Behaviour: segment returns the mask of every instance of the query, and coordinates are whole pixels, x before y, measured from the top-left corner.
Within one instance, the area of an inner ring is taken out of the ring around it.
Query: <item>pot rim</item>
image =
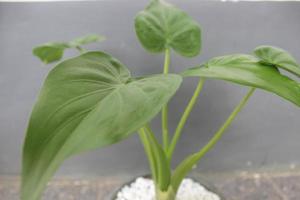
[[[189,175],[184,178],[189,178],[203,186],[205,189],[213,193],[214,193],[220,197],[220,200],[226,200],[223,194],[212,184],[206,179],[202,177],[204,176],[195,176]],[[123,188],[126,186],[128,186],[132,183],[138,178],[142,177],[144,178],[151,179],[151,175],[147,174],[145,175],[139,175],[135,176],[124,183],[120,185],[120,187],[114,189],[112,193],[110,195],[106,200],[116,200],[118,192]],[[202,180],[199,180],[200,179]]]

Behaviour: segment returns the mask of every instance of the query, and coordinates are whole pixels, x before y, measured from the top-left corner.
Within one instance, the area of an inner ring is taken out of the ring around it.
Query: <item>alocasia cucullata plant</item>
[[[176,7],[162,0],[152,0],[148,6],[136,16],[135,21],[136,34],[143,47],[150,52],[159,53],[165,53],[165,61],[162,74],[139,77],[132,77],[127,67],[115,58],[103,52],[89,52],[83,49],[82,45],[92,42],[101,41],[103,37],[96,35],[90,35],[68,42],[57,42],[45,44],[34,49],[33,53],[46,63],[50,63],[61,59],[66,48],[75,48],[80,51],[80,55],[62,62],[53,68],[48,75],[32,112],[28,128],[23,151],[23,160],[21,200],[39,200],[46,184],[64,160],[75,154],[116,143],[127,137],[133,133],[138,132],[148,158],[153,179],[156,186],[156,200],[174,200],[178,188],[182,180],[197,162],[211,149],[244,106],[256,88],[262,89],[278,95],[296,105],[300,107],[300,83],[280,73],[279,69],[283,70],[300,77],[300,67],[293,57],[282,49],[270,46],[259,46],[254,51],[254,55],[238,54],[216,57],[193,68],[187,69],[179,73],[169,73],[170,54],[172,50],[184,57],[193,57],[199,54],[201,46],[201,31],[198,23],[185,13]],[[202,89],[205,79],[220,79],[249,87],[249,91],[233,111],[229,117],[207,144],[197,152],[189,156],[184,160],[172,171],[170,165],[177,142],[180,137],[186,121]],[[169,134],[168,123],[168,102],[180,86],[182,80],[189,77],[200,77],[199,82],[183,114],[173,135]],[[161,111],[162,115],[162,145],[157,139],[148,123]]]

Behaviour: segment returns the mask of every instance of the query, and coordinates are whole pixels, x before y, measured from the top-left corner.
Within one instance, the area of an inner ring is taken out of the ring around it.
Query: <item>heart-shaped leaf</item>
[[[90,52],[63,62],[55,67],[49,74],[45,82],[31,116],[28,128],[23,151],[22,192],[22,200],[35,200],[39,199],[46,184],[59,166],[65,159],[74,154],[115,143],[125,138],[141,127],[154,117],[168,101],[178,88],[181,82],[181,77],[178,75],[158,75],[133,79],[130,78],[129,70],[117,60],[108,55],[101,52]]]
[[[79,38],[77,38],[69,42],[54,42],[48,43],[38,46],[33,49],[33,54],[39,58],[40,58],[40,60],[46,64],[58,61],[62,58],[65,49],[72,48],[77,48],[83,45],[104,40],[104,36],[94,34],[90,34]]]
[[[168,3],[163,0],[152,0],[145,10],[141,11],[137,16],[135,20],[135,25],[136,33],[143,47],[151,52],[161,52],[170,47],[183,56],[190,57],[198,55],[200,51],[201,47],[201,31],[198,23],[185,13],[176,7]]]
[[[281,75],[276,67],[268,65],[265,65],[256,58],[252,56],[248,55],[238,54],[234,54],[236,55],[231,55],[213,58],[202,66],[189,69],[183,72],[183,76],[196,76],[216,79],[220,79],[233,82],[239,84],[263,89],[276,94],[290,101],[299,106],[300,106],[300,85],[295,81],[287,77],[288,76]]]
[[[280,48],[271,46],[258,46],[254,51],[255,55],[259,58],[264,62],[268,64],[274,65],[277,67],[284,69],[297,76],[300,77],[300,67],[296,60],[286,51]]]
[[[46,64],[60,60],[62,57],[65,49],[69,48],[69,45],[66,43],[54,42],[52,43],[47,43],[39,46],[33,49],[33,54],[39,58],[40,58],[40,60]]]

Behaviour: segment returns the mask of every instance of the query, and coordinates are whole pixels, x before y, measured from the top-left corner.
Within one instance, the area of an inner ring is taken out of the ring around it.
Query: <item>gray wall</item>
[[[157,73],[162,71],[163,56],[150,54],[144,51],[136,39],[133,27],[133,20],[136,13],[146,5],[146,0],[115,1],[59,3],[0,3],[0,165],[0,174],[19,174],[21,149],[29,114],[42,83],[47,73],[52,66],[45,66],[36,58],[32,56],[31,49],[36,45],[53,40],[68,40],[89,33],[99,33],[106,36],[107,40],[101,44],[88,46],[94,50],[103,50],[112,54],[128,66],[134,75]],[[273,44],[289,50],[300,61],[300,3],[293,2],[277,3],[238,3],[202,2],[195,0],[181,1],[173,1],[192,15],[202,25],[203,33],[203,52],[198,58],[186,59],[172,54],[172,71],[181,71],[186,67],[194,65],[214,56],[239,52],[247,53],[260,44]],[[300,136],[299,131],[300,109],[276,96],[258,90],[248,104],[227,132],[222,141],[200,163],[199,168],[204,171],[247,169],[251,168],[284,166],[293,163],[297,164],[300,160]],[[195,151],[207,141],[226,118],[245,93],[246,89],[238,86],[220,81],[208,81],[185,129],[182,139],[176,152],[175,164],[186,155]],[[147,163],[137,136],[136,135],[126,140],[113,146],[76,156],[67,161],[60,170],[60,174],[93,175],[120,174],[125,173],[136,174],[146,170]],[[184,83],[170,105],[170,123],[173,129],[195,86],[197,79],[187,79]],[[76,54],[73,50],[66,52],[66,58]],[[159,131],[159,120],[155,119],[153,125]]]

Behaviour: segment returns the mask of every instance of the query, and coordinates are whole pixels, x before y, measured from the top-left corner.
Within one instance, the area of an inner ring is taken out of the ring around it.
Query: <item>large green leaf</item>
[[[201,47],[201,31],[199,25],[189,16],[187,14],[176,7],[168,3],[163,0],[152,0],[145,10],[141,11],[137,16],[135,20],[135,25],[136,33],[143,47],[151,52],[161,52],[170,47],[183,56],[191,57],[199,54]]]
[[[31,116],[23,150],[22,193],[22,200],[38,200],[47,182],[62,162],[71,155],[81,152],[115,143],[125,138],[142,126],[154,117],[175,92],[181,83],[181,77],[178,75],[157,75],[135,79],[131,79],[129,72],[119,61],[106,54],[99,52],[90,52],[61,63],[50,72],[45,82]]]
[[[248,55],[238,54],[234,54],[236,55],[231,55],[213,58],[202,66],[193,68],[187,70],[182,73],[183,76],[193,76],[217,79],[220,79],[233,82],[238,84],[260,88],[276,94],[290,101],[299,106],[300,106],[300,85],[295,81],[287,77],[288,76],[281,75],[276,67],[268,65],[265,65],[256,58],[252,56]]]
[[[85,36],[77,38],[69,42],[52,42],[44,44],[38,46],[33,49],[33,54],[38,57],[42,61],[47,64],[52,62],[59,61],[62,57],[65,50],[65,49],[72,48],[77,48],[83,45],[104,40],[104,36],[94,34],[90,34]]]
[[[286,51],[280,48],[271,46],[258,46],[254,51],[255,55],[261,59],[262,59],[263,62],[274,65],[277,67],[284,69],[300,77],[300,67],[296,60],[294,59],[292,55],[291,55]]]

